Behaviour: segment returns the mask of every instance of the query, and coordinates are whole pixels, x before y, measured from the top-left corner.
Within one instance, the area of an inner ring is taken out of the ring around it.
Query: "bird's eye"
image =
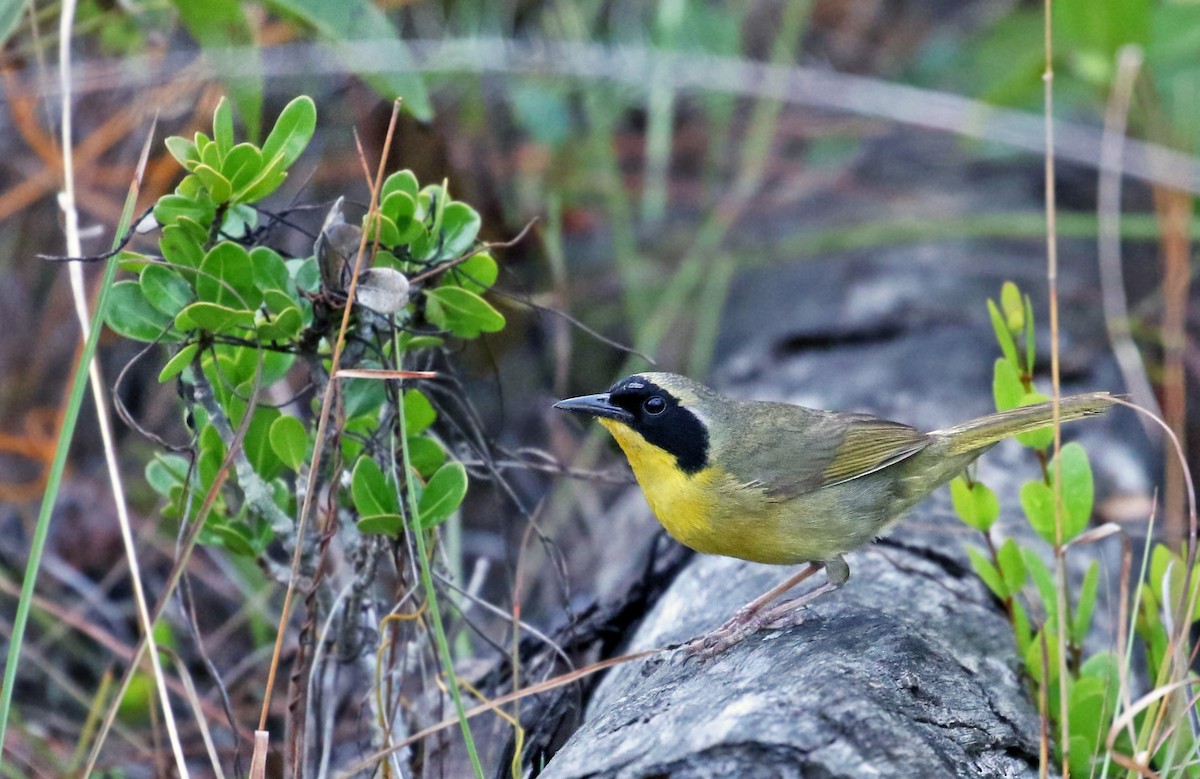
[[[653,395],[643,402],[643,408],[646,413],[652,415],[660,415],[666,408],[666,403],[661,396]]]

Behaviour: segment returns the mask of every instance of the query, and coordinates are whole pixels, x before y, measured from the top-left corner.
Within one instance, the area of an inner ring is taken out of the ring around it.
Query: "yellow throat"
[[[650,443],[623,423],[610,419],[601,418],[597,421],[610,432],[625,454],[655,516],[672,537],[689,547],[703,552],[722,553],[714,547],[716,540],[713,527],[711,489],[719,477],[717,470],[710,467],[693,474],[687,474],[679,468],[673,455]]]

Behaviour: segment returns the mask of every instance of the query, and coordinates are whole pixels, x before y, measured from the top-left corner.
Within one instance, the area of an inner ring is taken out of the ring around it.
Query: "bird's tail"
[[[983,449],[1012,436],[1051,426],[1053,413],[1051,401],[1019,407],[979,418],[931,433],[946,440],[949,454],[964,454]],[[1116,397],[1106,392],[1098,392],[1067,397],[1060,400],[1060,419],[1063,423],[1103,413],[1116,402]]]

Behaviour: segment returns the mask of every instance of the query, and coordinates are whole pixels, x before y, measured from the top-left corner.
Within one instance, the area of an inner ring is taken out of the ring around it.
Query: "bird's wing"
[[[875,472],[918,452],[930,443],[928,435],[910,426],[866,415],[827,412],[780,404],[762,404],[746,429],[734,432],[727,444],[731,452],[723,461],[735,464],[733,473],[746,487],[760,489],[771,498],[784,500],[824,487],[848,481]]]
[[[823,487],[851,480],[879,470],[919,452],[931,441],[928,435],[908,425],[863,415],[854,415],[847,423],[840,445],[835,456],[824,471]]]

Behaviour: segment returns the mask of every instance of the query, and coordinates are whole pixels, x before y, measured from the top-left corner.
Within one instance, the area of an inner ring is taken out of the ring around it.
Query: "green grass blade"
[[[431,563],[428,558],[418,501],[414,473],[411,464],[404,406],[403,402],[395,404],[399,426],[402,457],[401,465],[406,482],[405,489],[409,512],[409,523],[408,532],[412,533],[416,546],[420,576],[427,603],[437,651],[441,660],[470,761],[477,779],[483,779],[484,772],[479,759],[454,669],[449,643],[443,626],[432,573]],[[393,341],[396,348],[396,365],[400,367],[402,355],[397,342]]]
[[[114,256],[108,260],[88,336],[73,375],[71,388],[56,446],[55,456],[51,466],[32,541],[11,635],[0,694],[0,761],[1,765],[16,675],[35,586],[49,530],[50,522],[59,491],[71,442],[88,382],[88,370],[95,353],[105,319],[109,296],[118,266]],[[113,243],[114,250],[118,247],[120,240],[130,229],[139,188],[135,180],[127,196]]]

